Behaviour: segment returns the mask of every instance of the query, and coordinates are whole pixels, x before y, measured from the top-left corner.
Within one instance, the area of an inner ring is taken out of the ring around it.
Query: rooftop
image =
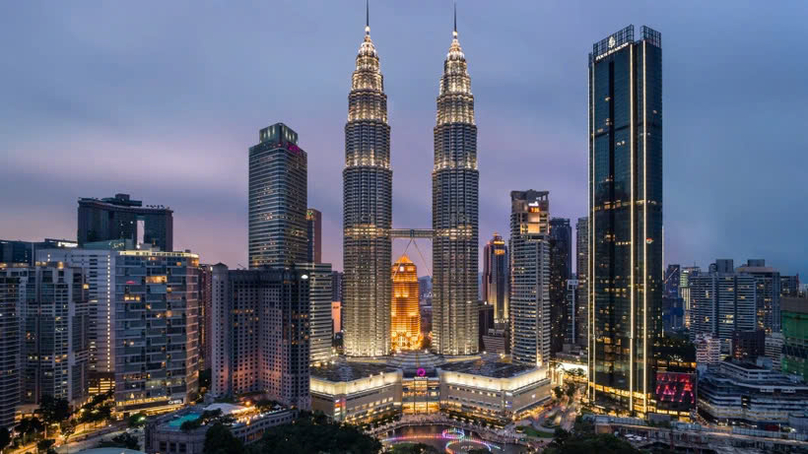
[[[485,361],[481,360],[464,362],[451,363],[440,366],[440,370],[464,373],[493,378],[509,378],[534,369],[534,367],[530,366],[498,362]]]
[[[383,363],[340,362],[335,364],[328,364],[317,367],[311,368],[311,377],[333,382],[346,382],[390,372],[396,372],[398,369]]]

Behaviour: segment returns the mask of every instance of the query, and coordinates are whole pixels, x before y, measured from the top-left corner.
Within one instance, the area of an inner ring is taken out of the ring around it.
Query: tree
[[[135,450],[139,450],[139,443],[137,437],[131,434],[127,433],[123,433],[107,441],[103,441],[96,446],[100,448],[108,447],[130,449]]]
[[[40,440],[37,444],[37,448],[38,452],[42,453],[43,452],[48,452],[55,443],[55,439],[42,439],[44,440]]]
[[[44,395],[41,400],[38,412],[42,417],[45,424],[45,434],[47,438],[47,430],[50,425],[59,424],[68,419],[71,414],[69,403],[66,399],[57,399],[50,395]]]
[[[243,446],[241,441],[233,435],[228,427],[220,422],[216,422],[206,431],[203,450],[203,454],[239,454],[243,452]]]
[[[23,436],[23,443],[25,444],[30,439],[30,435],[38,433],[44,431],[44,425],[38,418],[34,417],[28,417],[22,419],[18,425],[17,429]]]
[[[601,454],[641,454],[641,452],[624,440],[618,438],[610,434],[590,434],[581,436],[579,435],[562,437],[554,439],[546,448],[542,454],[590,454],[594,452]]]
[[[560,400],[563,395],[563,389],[559,386],[555,386],[557,387],[553,388],[553,392],[557,400]]]
[[[6,428],[4,427],[0,427],[0,453],[10,444],[11,440],[11,435],[10,431]]]
[[[391,454],[437,454],[440,452],[435,449],[423,443],[401,443],[393,445],[391,450]]]
[[[377,439],[362,432],[359,427],[346,424],[342,425],[325,418],[318,418],[316,414],[302,413],[293,423],[270,428],[265,432],[261,441],[250,447],[253,454],[284,453],[309,453],[354,454],[358,453],[369,454],[379,453],[383,447]]]
[[[128,426],[131,428],[136,428],[144,426],[146,422],[147,418],[146,413],[139,412],[131,415],[128,420]]]
[[[565,393],[571,400],[574,396],[576,391],[576,384],[572,381],[570,380],[565,383],[566,388]]]

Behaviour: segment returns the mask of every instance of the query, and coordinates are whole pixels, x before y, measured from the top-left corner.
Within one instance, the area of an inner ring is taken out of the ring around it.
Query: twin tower
[[[345,143],[343,248],[344,260],[343,308],[345,353],[350,356],[383,356],[391,353],[392,241],[396,233],[392,226],[392,170],[390,164],[390,128],[387,115],[387,99],[384,89],[378,53],[371,39],[369,23],[366,23],[364,40],[359,48],[349,96],[348,120],[345,127]],[[474,118],[474,103],[465,57],[459,43],[455,18],[453,37],[444,65],[437,101],[437,119],[434,131],[434,164],[432,174],[432,228],[429,232],[433,245],[433,299],[432,346],[437,353],[447,355],[464,355],[478,352],[478,273],[479,177],[477,161],[477,130]]]

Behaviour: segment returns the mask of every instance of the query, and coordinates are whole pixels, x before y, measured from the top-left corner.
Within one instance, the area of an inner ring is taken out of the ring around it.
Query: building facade
[[[392,246],[390,232],[392,225],[392,170],[390,164],[390,128],[387,117],[387,101],[377,52],[370,36],[370,26],[366,24],[364,40],[359,48],[349,96],[348,122],[345,127],[345,167],[343,174],[343,265],[344,269],[343,304],[344,344],[346,354],[350,356],[375,356],[388,354],[390,350],[390,323],[392,284],[390,278],[390,266],[392,262]]]
[[[198,328],[199,303],[198,274],[199,260],[196,254],[181,252],[162,252],[150,250],[119,251],[116,260],[114,316],[114,344],[115,400],[118,410],[125,413],[142,411],[156,412],[178,408],[194,400],[198,390],[199,345]]]
[[[784,373],[799,375],[808,381],[808,299],[804,298],[787,297],[782,299],[782,333],[784,337],[783,357],[781,367]]]
[[[720,270],[704,273],[690,273],[688,280],[688,287],[690,291],[690,336],[693,340],[697,334],[709,334],[726,343],[732,340],[735,332],[756,331],[756,283],[754,277],[746,274],[735,273],[732,269],[730,260],[729,268],[724,267]]]
[[[538,367],[549,365],[551,350],[550,265],[549,217],[549,193],[545,191],[511,191],[512,210],[510,222],[511,226],[510,249],[511,253],[510,276],[510,313],[511,349],[513,361],[520,364]]]
[[[707,366],[715,364],[721,361],[721,341],[711,334],[699,334],[695,336],[694,343],[696,350],[696,361],[698,366]]]
[[[284,266],[307,261],[307,153],[298,146],[298,134],[283,123],[278,123],[259,130],[259,143],[249,149],[249,185],[248,220],[249,228],[248,241],[249,267],[254,268],[265,266]]]
[[[327,361],[331,358],[332,342],[332,303],[331,299],[332,293],[332,275],[331,264],[323,263],[305,263],[296,265],[297,269],[305,271],[308,276],[309,286],[309,319],[310,363],[315,364]]]
[[[212,316],[214,320],[210,333],[213,344],[211,361],[212,375],[211,394],[216,397],[234,396],[246,393],[260,393],[285,405],[305,409],[309,409],[310,325],[310,293],[313,279],[310,270],[295,267],[246,270],[230,270],[223,264],[213,265],[212,280]]]
[[[766,267],[764,259],[749,259],[747,264],[737,268],[738,272],[754,276],[756,281],[757,313],[757,322],[758,328],[765,330],[767,334],[781,331],[781,321],[780,306],[781,288],[780,275],[779,271],[771,267]]]
[[[144,244],[156,247],[163,251],[173,251],[173,212],[170,208],[162,206],[143,206],[142,201],[131,199],[129,194],[118,193],[114,197],[101,199],[89,198],[80,198],[78,202],[78,246],[83,246],[87,243],[121,239],[131,240],[136,244]]]
[[[89,321],[88,332],[88,339],[90,394],[105,393],[114,388],[115,360],[114,356],[115,284],[117,251],[110,249],[90,249],[91,244],[87,243],[83,248],[40,249],[37,253],[37,262],[61,262],[68,266],[82,269],[87,287]],[[129,240],[128,245],[134,244]]]
[[[13,264],[25,264],[29,266],[34,266],[37,259],[37,254],[40,249],[49,249],[64,248],[68,249],[78,247],[78,242],[71,240],[47,238],[40,242],[34,242],[14,240],[0,240],[0,263]]]
[[[391,332],[392,347],[395,351],[418,349],[421,343],[421,335],[419,301],[419,291],[417,271],[417,266],[404,254],[392,266],[393,291],[391,321],[392,321]]]
[[[432,175],[433,281],[433,307],[432,322],[433,346],[438,353],[449,355],[463,355],[476,353],[478,349],[477,303],[478,299],[479,197],[479,177],[477,157],[477,130],[474,113],[474,101],[465,56],[460,46],[456,28],[451,45],[445,60],[437,102],[437,123],[433,131],[434,143],[434,165]]]
[[[482,292],[482,300],[494,306],[494,316],[497,323],[506,323],[509,319],[509,266],[508,249],[501,235],[495,232],[492,239],[484,246],[483,261]]]
[[[654,373],[651,360],[653,343],[661,330],[658,325],[662,290],[662,128],[662,63],[661,34],[647,27],[642,27],[640,39],[635,41],[633,26],[629,26],[592,45],[593,50],[589,57],[589,176],[590,262],[588,275],[591,295],[589,306],[589,398],[598,406],[621,411],[646,413],[651,410]]]
[[[567,300],[567,280],[572,276],[572,231],[569,219],[561,218],[551,218],[549,236],[550,242],[550,287],[549,291],[551,308],[551,355],[561,351],[568,332],[570,305],[576,304]]]
[[[307,228],[307,263],[322,263],[322,215],[320,211],[309,207],[306,214]]]
[[[25,288],[27,277],[27,270],[15,270],[11,264],[11,270],[4,265],[0,265],[0,312],[2,316],[0,320],[0,368],[3,372],[0,376],[0,427],[11,428],[15,423],[15,419],[21,396],[21,344],[19,311],[24,299],[23,289]]]
[[[588,225],[589,217],[582,217],[577,219],[576,228],[576,277],[579,284],[579,288],[577,292],[576,309],[577,316],[576,336],[572,343],[582,347],[587,347],[588,331],[588,310],[589,288],[587,281],[588,271],[588,261],[589,253],[588,249],[589,241]]]

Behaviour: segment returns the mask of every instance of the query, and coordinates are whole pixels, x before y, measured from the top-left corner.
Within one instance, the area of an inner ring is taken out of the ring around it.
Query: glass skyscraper
[[[343,291],[344,343],[345,353],[350,356],[377,356],[389,354],[390,349],[391,300],[392,286],[390,271],[392,255],[390,230],[392,226],[392,171],[390,165],[390,127],[387,121],[387,98],[384,92],[378,54],[370,36],[370,26],[366,23],[365,36],[358,53],[349,96],[348,122],[345,127],[345,168],[343,172],[343,228],[344,284]]]
[[[437,101],[437,123],[434,129],[434,164],[432,177],[433,273],[433,318],[432,323],[433,345],[438,353],[446,355],[459,355],[472,354],[478,352],[478,279],[479,175],[477,163],[477,130],[474,114],[474,98],[472,94],[466,60],[454,29],[452,42],[444,64]]]
[[[492,239],[484,246],[482,288],[482,299],[488,303],[494,306],[494,318],[497,323],[506,323],[509,319],[509,260],[507,247],[501,235],[495,232]]]
[[[308,250],[307,219],[307,154],[298,145],[298,134],[281,122],[262,129],[259,133],[259,143],[249,149],[249,268],[265,266],[289,265],[307,261]]]
[[[643,25],[640,39],[635,41],[633,26],[629,26],[594,44],[589,59],[589,216],[590,220],[589,305],[589,398],[599,407],[617,411],[643,414],[653,410],[652,394],[654,376],[652,362],[654,342],[659,333],[662,281],[662,59],[661,34]]]

